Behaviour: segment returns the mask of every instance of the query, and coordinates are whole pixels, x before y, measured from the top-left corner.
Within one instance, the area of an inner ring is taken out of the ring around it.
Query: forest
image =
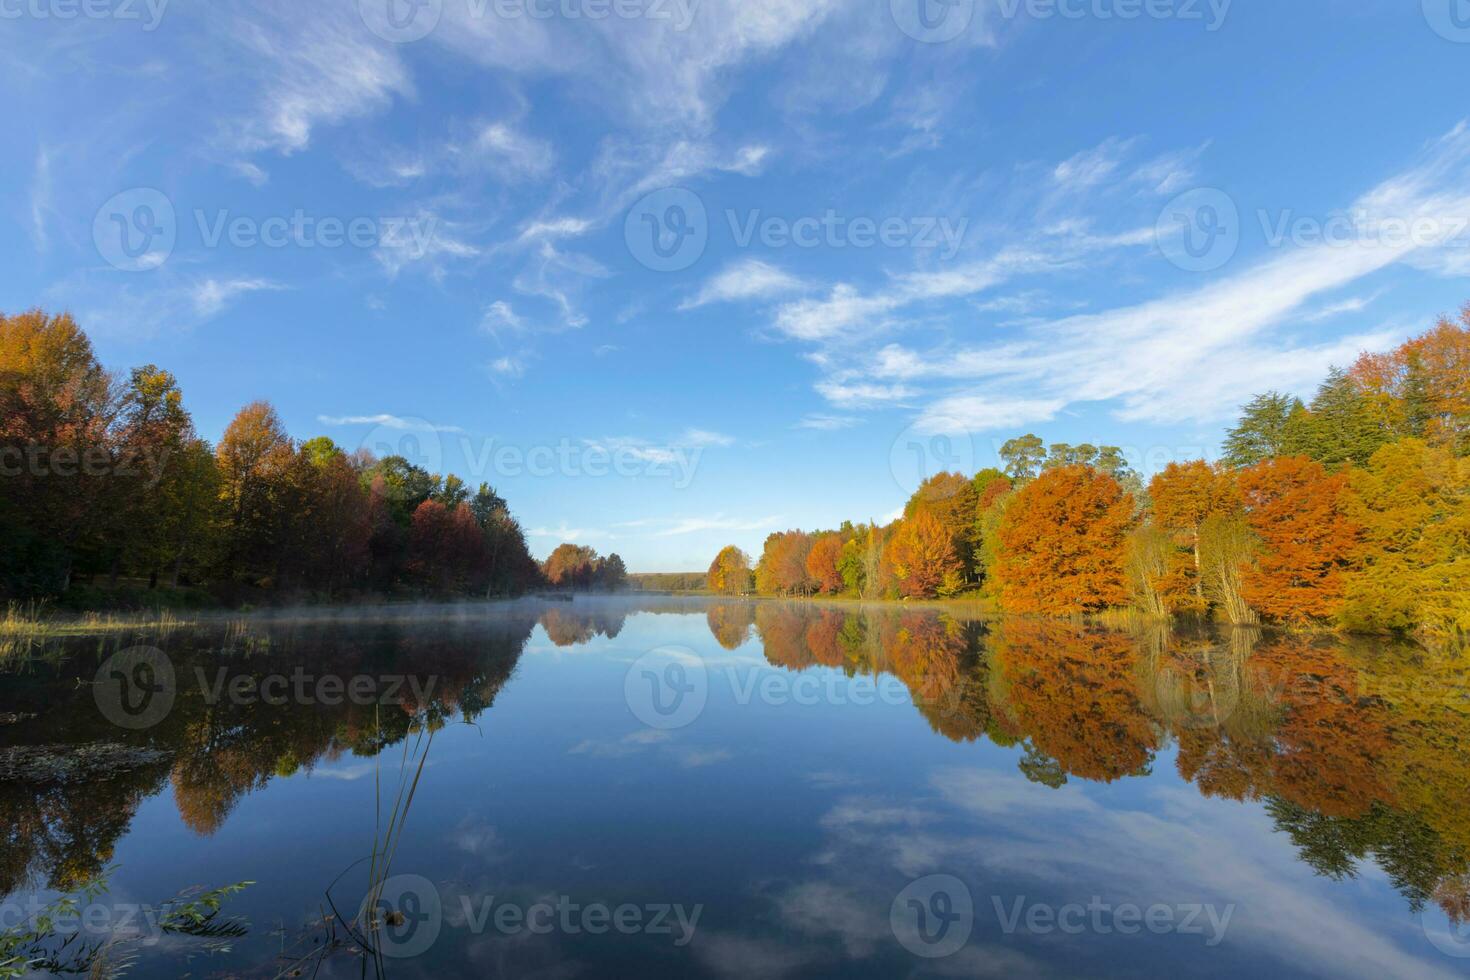
[[[215,446],[198,436],[174,375],[151,364],[117,377],[101,365],[87,336],[71,316],[34,312],[0,317],[0,562],[0,599],[54,599],[82,608],[116,603],[134,582],[151,602],[239,603],[404,595],[512,596],[537,587],[620,589],[627,575],[622,559],[566,544],[539,566],[505,500],[487,483],[473,489],[457,476],[432,474],[398,455],[377,459],[363,449],[351,453],[325,437],[294,441],[269,403],[255,402],[240,409]]]
[[[1207,615],[1224,622],[1462,638],[1470,633],[1470,311],[1468,306],[1456,321],[1447,319],[1388,353],[1363,355],[1347,370],[1332,369],[1309,403],[1273,391],[1252,399],[1228,434],[1219,462],[1174,462],[1145,483],[1115,446],[1047,444],[1033,434],[1011,439],[1000,449],[1002,468],[932,475],[908,501],[901,518],[887,525],[844,523],[838,530],[774,532],[755,561],[733,545],[720,552],[707,572],[707,588],[716,594],[884,599],[977,598],[1007,613],[1076,617],[1123,609],[1152,618]]]

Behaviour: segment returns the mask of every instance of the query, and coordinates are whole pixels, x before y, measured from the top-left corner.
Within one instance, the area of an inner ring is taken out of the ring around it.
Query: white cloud
[[[731,264],[705,283],[697,295],[679,306],[681,310],[693,309],[711,303],[767,298],[801,290],[806,286],[800,279],[768,263],[755,259],[746,259]]]
[[[652,518],[618,523],[616,527],[628,529],[642,529],[651,531],[649,536],[657,538],[673,537],[709,531],[751,532],[774,528],[784,520],[778,516],[769,516],[756,519],[733,518],[721,513],[709,516],[677,518]]]
[[[45,251],[49,241],[46,226],[46,215],[51,209],[52,185],[50,152],[43,146],[38,149],[30,193],[30,211],[33,241],[38,251]]]
[[[1312,298],[1337,291],[1393,265],[1435,253],[1442,241],[1379,236],[1376,231],[1397,222],[1442,229],[1447,241],[1470,208],[1470,133],[1463,125],[1432,145],[1414,167],[1370,190],[1346,211],[1359,217],[1361,234],[1345,245],[1326,244],[1280,251],[1200,286],[1136,305],[1031,324],[1013,338],[990,344],[916,351],[889,344],[863,359],[843,358],[843,371],[817,384],[817,390],[839,405],[908,399],[918,380],[965,382],[963,389],[933,392],[920,420],[935,428],[959,422],[980,430],[1048,420],[1072,403],[1115,402],[1115,415],[1124,421],[1211,422],[1229,417],[1250,394],[1273,387],[1289,391],[1317,382],[1330,364],[1350,362],[1360,350],[1386,347],[1397,338],[1391,329],[1368,331],[1324,342],[1311,342],[1280,333]],[[977,284],[998,282],[1017,270],[1045,268],[1045,260],[1017,250],[1009,259],[999,258],[961,270],[899,281],[899,287],[867,298],[841,292],[820,311],[805,306],[788,320],[788,334],[813,339],[831,339],[835,326],[853,324],[862,312],[885,309],[912,296],[964,295]],[[1073,165],[1079,173],[1107,168],[1104,161]]]
[[[274,150],[287,154],[307,148],[315,126],[336,124],[386,108],[394,97],[413,94],[411,78],[393,46],[376,43],[365,31],[354,4],[308,4],[272,2],[257,20],[238,17],[229,32],[256,60],[242,62],[241,69],[255,72],[260,90],[255,111],[230,138],[249,150]]]
[[[1126,140],[1111,136],[1097,147],[1079,153],[1055,167],[1052,175],[1055,182],[1071,190],[1084,190],[1102,183],[1113,177],[1134,144],[1134,140]]]
[[[571,528],[564,521],[560,526],[553,528],[542,527],[531,529],[526,533],[531,537],[555,539],[561,541],[574,543],[581,540],[592,539],[598,539],[608,537],[606,533],[595,529]]]
[[[207,318],[218,314],[237,296],[264,290],[280,290],[287,287],[269,280],[254,278],[219,280],[210,278],[197,284],[191,290],[191,300],[196,313],[201,317]]]
[[[526,326],[526,321],[514,311],[513,307],[507,301],[497,300],[487,308],[482,318],[481,328],[493,334],[501,330],[523,330]]]
[[[1017,427],[1052,420],[1066,403],[1060,399],[1032,399],[1000,400],[982,395],[956,395],[939,399],[926,407],[918,422],[921,432],[980,432]]]
[[[559,218],[542,221],[534,221],[527,224],[519,236],[520,240],[525,241],[546,238],[576,237],[584,234],[592,228],[592,223],[584,219],[572,218]]]
[[[841,407],[860,407],[870,405],[908,400],[918,392],[904,385],[892,385],[869,383],[843,383],[832,381],[823,381],[816,385],[818,392],[829,401]]]
[[[245,160],[235,160],[228,165],[230,171],[256,187],[262,187],[269,182],[269,174],[262,168],[256,164]]]
[[[342,426],[371,425],[406,431],[425,431],[443,433],[464,433],[464,429],[458,426],[436,425],[420,419],[398,416],[384,413],[372,415],[340,416],[317,415],[317,421],[323,425]]]
[[[373,254],[392,279],[410,265],[424,264],[432,276],[439,276],[444,274],[444,259],[470,259],[481,255],[481,248],[457,237],[457,226],[433,213],[421,212],[417,215],[384,224],[384,231]]]
[[[690,447],[729,447],[735,443],[734,437],[716,432],[694,428],[687,428],[678,440],[678,445]]]
[[[1302,317],[1304,322],[1313,323],[1321,322],[1344,314],[1361,312],[1383,294],[1381,290],[1367,296],[1350,297],[1335,303],[1328,304],[1320,309]]]
[[[515,178],[530,178],[545,176],[555,164],[555,152],[549,142],[523,133],[509,123],[496,122],[483,125],[468,146],[460,148],[460,152],[471,153],[493,166],[499,175]]]
[[[853,427],[861,423],[862,419],[850,416],[841,416],[825,414],[809,414],[795,424],[795,428],[822,431],[834,431]]]
[[[497,375],[510,378],[519,378],[525,374],[526,366],[522,359],[511,356],[505,356],[492,361],[489,366],[491,371]]]

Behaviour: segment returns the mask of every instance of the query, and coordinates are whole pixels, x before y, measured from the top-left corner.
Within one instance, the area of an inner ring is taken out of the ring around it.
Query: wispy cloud
[[[33,242],[38,251],[45,252],[49,241],[46,224],[47,216],[51,209],[52,185],[50,152],[43,146],[38,149],[30,192],[30,212]]]
[[[226,279],[207,279],[192,287],[191,298],[196,311],[200,317],[211,317],[218,314],[235,298],[252,292],[281,290],[287,288],[282,284],[268,280],[255,278]]]
[[[557,528],[539,527],[527,531],[528,537],[550,539],[573,543],[584,540],[605,538],[610,536],[604,532],[596,529],[574,528],[563,522]]]
[[[444,433],[465,433],[464,429],[458,426],[438,425],[418,419],[383,413],[384,414],[339,416],[317,415],[317,421],[323,425],[344,426],[371,425],[407,431],[426,431]]]
[[[805,288],[805,283],[798,278],[768,263],[755,259],[746,259],[732,264],[706,282],[697,295],[681,304],[680,310],[692,309],[712,303],[769,298],[799,291]]]
[[[809,414],[795,424],[795,428],[822,431],[833,431],[850,428],[860,424],[862,419],[851,416],[842,416],[823,414]]]
[[[288,4],[274,0],[256,17],[237,16],[230,33],[252,57],[241,62],[245,72],[253,71],[259,87],[255,112],[226,137],[248,150],[273,150],[288,154],[308,147],[314,127],[335,124],[385,108],[395,96],[408,96],[414,91],[410,75],[392,46],[375,43],[363,30],[354,4]]]
[[[788,335],[843,354],[819,353],[814,359],[829,370],[815,389],[832,404],[845,408],[927,399],[918,420],[929,429],[986,431],[1048,421],[1073,404],[1109,403],[1119,420],[1165,423],[1217,421],[1229,416],[1250,394],[1273,387],[1291,391],[1315,382],[1330,364],[1350,362],[1360,350],[1387,347],[1398,332],[1387,327],[1324,340],[1295,337],[1281,328],[1358,309],[1357,299],[1303,316],[1302,306],[1400,262],[1421,262],[1443,242],[1376,235],[1388,221],[1412,228],[1417,220],[1451,238],[1470,210],[1470,129],[1462,125],[1433,144],[1410,169],[1376,186],[1346,209],[1359,218],[1361,235],[1348,243],[1283,249],[1205,284],[1132,306],[1024,324],[1016,335],[992,343],[919,348],[889,343],[864,352],[864,341],[885,332],[883,321],[902,306],[923,299],[968,297],[1026,273],[1042,273],[1094,251],[1144,240],[1144,235],[1091,236],[1075,223],[1061,228],[1056,250],[1006,248],[994,258],[944,271],[897,277],[889,288],[866,294],[842,285],[826,300],[800,300],[779,311],[776,326]],[[1064,165],[1061,176],[1084,183],[1121,170],[1113,162],[1121,148],[1114,146]]]
[[[650,518],[624,522],[614,525],[620,529],[637,529],[650,532],[649,536],[657,538],[673,537],[709,531],[722,531],[745,532],[773,529],[784,520],[779,516],[769,516],[756,519],[734,518],[721,513],[708,516],[673,518]]]
[[[556,159],[555,151],[548,141],[531,136],[511,122],[494,122],[481,125],[470,142],[456,148],[456,152],[462,156],[468,156],[492,166],[498,177],[516,179],[543,177],[551,171]]]

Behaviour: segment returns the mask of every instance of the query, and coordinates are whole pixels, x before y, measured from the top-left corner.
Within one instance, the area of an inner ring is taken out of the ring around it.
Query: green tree
[[[1240,421],[1229,432],[1225,441],[1223,462],[1233,467],[1243,468],[1283,454],[1285,433],[1287,422],[1294,410],[1302,406],[1299,400],[1273,391],[1255,397],[1243,408]]]
[[[1005,473],[1014,481],[1028,480],[1036,476],[1042,463],[1046,458],[1045,445],[1040,438],[1032,434],[1008,440],[999,450],[999,454],[1004,463]]]
[[[1310,406],[1310,427],[1306,454],[1329,467],[1338,467],[1350,463],[1364,465],[1382,445],[1390,440],[1391,431],[1355,380],[1345,372],[1334,367],[1320,387]]]

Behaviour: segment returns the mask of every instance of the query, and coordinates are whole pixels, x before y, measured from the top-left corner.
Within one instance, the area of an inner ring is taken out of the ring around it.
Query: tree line
[[[326,437],[294,441],[269,403],[254,402],[237,413],[215,446],[198,436],[174,375],[152,364],[119,376],[104,370],[84,332],[70,316],[34,312],[0,317],[0,598],[69,597],[84,603],[103,599],[102,589],[124,578],[146,580],[149,588],[186,586],[206,590],[210,598],[235,601],[276,596],[339,598],[400,592],[480,596],[519,593],[542,584],[542,573],[506,503],[487,483],[473,489],[456,476],[432,474],[397,455],[379,459],[363,449],[350,453]]]
[[[1010,440],[998,452],[1003,465],[974,474],[940,473],[926,480],[893,523],[844,524],[834,531],[772,533],[756,562],[732,545],[715,557],[705,580],[713,593],[779,596],[847,595],[865,598],[908,599],[975,595],[1010,613],[1072,616],[1128,607],[1150,616],[1207,615],[1232,623],[1330,626],[1365,632],[1470,633],[1470,311],[1468,306],[1456,322],[1448,319],[1386,354],[1364,354],[1347,370],[1333,369],[1309,403],[1271,391],[1252,400],[1228,434],[1221,461],[1172,463],[1145,484],[1117,447],[1047,445],[1034,434]]]

